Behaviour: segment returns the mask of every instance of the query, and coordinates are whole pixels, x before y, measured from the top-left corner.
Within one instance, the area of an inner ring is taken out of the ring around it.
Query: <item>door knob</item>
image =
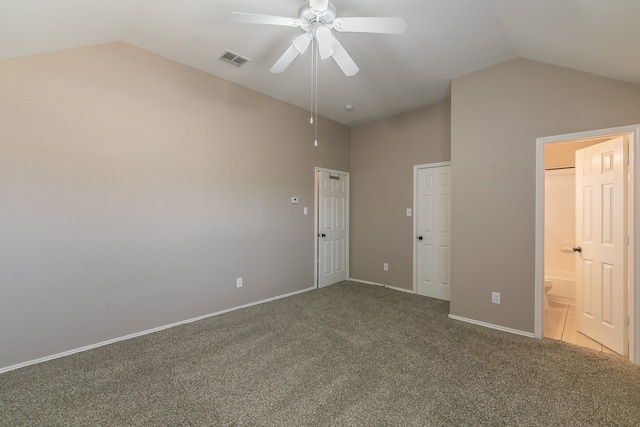
[[[317,237],[326,237],[326,234],[322,233],[317,235],[319,236]]]
[[[422,237],[421,235],[416,238],[421,241],[423,240],[423,235]]]
[[[576,252],[581,253],[582,251],[581,247],[573,247],[573,251]]]

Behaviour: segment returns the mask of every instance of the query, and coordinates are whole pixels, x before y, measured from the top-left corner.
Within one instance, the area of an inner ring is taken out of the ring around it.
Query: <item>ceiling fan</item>
[[[268,15],[234,12],[230,15],[233,22],[298,27],[304,30],[303,34],[295,38],[291,45],[271,68],[272,73],[282,73],[293,61],[300,54],[305,52],[314,38],[317,42],[318,53],[323,60],[331,56],[346,76],[353,76],[358,73],[359,69],[349,54],[333,34],[332,30],[343,32],[375,33],[386,34],[402,34],[406,28],[406,21],[401,17],[337,17],[336,8],[327,0],[310,0],[308,4],[303,4],[299,10],[298,18],[292,18]]]

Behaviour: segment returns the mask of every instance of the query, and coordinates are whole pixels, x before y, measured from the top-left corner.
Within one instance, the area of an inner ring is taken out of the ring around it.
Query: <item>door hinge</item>
[[[625,318],[625,326],[630,326],[630,318],[631,317],[627,316]]]
[[[629,235],[625,235],[624,241],[625,245],[629,245],[630,243],[630,237]]]

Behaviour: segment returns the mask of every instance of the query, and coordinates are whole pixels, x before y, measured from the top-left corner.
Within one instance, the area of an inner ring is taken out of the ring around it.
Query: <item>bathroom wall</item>
[[[550,301],[554,301],[575,304],[575,276],[576,272],[575,255],[572,250],[575,239],[575,168],[569,168],[545,170],[545,213],[544,260],[545,276],[552,278],[553,286],[547,295]]]

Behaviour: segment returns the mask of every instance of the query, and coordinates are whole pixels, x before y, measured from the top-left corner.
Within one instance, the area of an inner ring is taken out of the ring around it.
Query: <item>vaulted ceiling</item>
[[[448,96],[453,78],[517,56],[640,84],[640,0],[332,0],[339,16],[401,16],[407,21],[407,31],[401,35],[335,33],[361,70],[355,77],[346,77],[332,59],[321,60],[319,67],[319,114],[345,124],[354,125],[436,103]],[[229,19],[231,11],[297,17],[302,0],[0,0],[0,59],[114,41],[123,41],[309,110],[311,101],[311,51],[299,56],[283,74],[272,74],[269,69],[301,32],[299,28],[231,23]],[[251,61],[238,68],[217,59],[227,49],[248,57]],[[344,111],[345,104],[354,104],[354,112]]]

